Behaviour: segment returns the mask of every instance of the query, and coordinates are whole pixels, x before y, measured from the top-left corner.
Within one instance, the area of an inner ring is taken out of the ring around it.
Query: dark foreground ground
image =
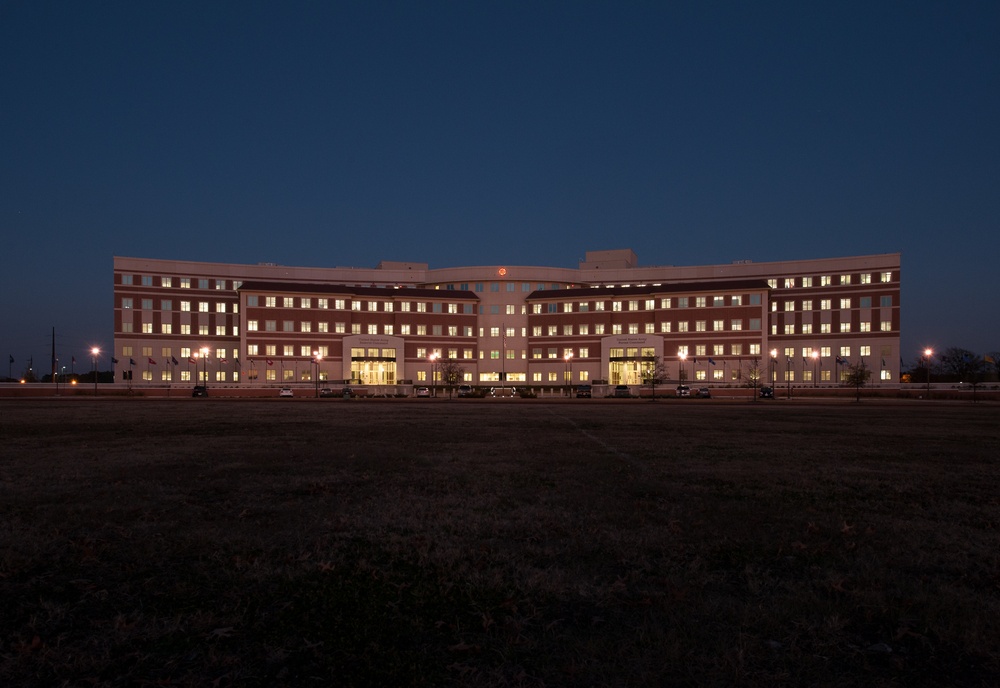
[[[494,403],[52,399],[0,401],[0,684],[22,686],[370,686],[397,685],[528,686],[993,686],[1000,685],[1000,407],[959,403],[763,403],[607,402],[547,403],[513,400]]]

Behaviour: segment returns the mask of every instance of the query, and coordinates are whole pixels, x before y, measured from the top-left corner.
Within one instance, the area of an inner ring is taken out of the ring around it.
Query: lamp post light
[[[202,383],[207,389],[208,384],[207,369],[207,363],[208,355],[210,351],[208,347],[202,347],[199,352],[202,359],[203,364],[203,368]]]
[[[98,347],[93,347],[91,350],[93,364],[94,386],[94,395],[97,396],[97,360],[100,350]]]
[[[687,354],[683,352],[678,355],[679,360],[678,377],[678,385],[682,384],[685,380],[685,375],[683,369],[684,362],[686,362]]]
[[[785,374],[786,378],[787,394],[786,398],[789,399],[791,398],[791,376],[790,372],[791,366],[791,357],[786,356],[786,369]]]
[[[813,349],[811,356],[814,362],[814,387],[818,386],[818,370],[819,356],[819,352]]]
[[[923,353],[924,357],[926,376],[926,393],[928,400],[930,397],[930,374],[931,376],[930,366],[931,358],[934,352],[931,348],[926,348]]]
[[[776,374],[775,370],[776,366],[777,349],[772,349],[770,352],[771,361],[770,380],[772,388],[776,382]]]
[[[320,365],[321,360],[323,358],[319,351],[314,351],[313,353],[316,370],[315,377],[315,398],[319,398]]]
[[[432,383],[432,396],[436,398],[436,362],[439,358],[440,354],[436,352],[432,352],[429,357],[431,363]]]
[[[566,373],[567,396],[572,396],[571,392],[572,378],[572,362],[573,355],[572,351],[567,351],[564,356],[564,360],[567,366]]]

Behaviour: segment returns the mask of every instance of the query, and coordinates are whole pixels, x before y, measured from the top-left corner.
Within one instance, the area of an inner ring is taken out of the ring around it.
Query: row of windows
[[[791,277],[783,278],[780,282],[784,288],[810,288],[816,285],[823,287],[839,285],[846,286],[855,283],[864,285],[873,283],[873,276],[879,283],[890,283],[894,274],[890,271],[876,273],[858,273],[856,283],[854,274],[826,275],[821,275],[817,277],[805,276],[799,278]],[[779,279],[768,279],[768,284],[772,289],[779,288]]]
[[[395,324],[359,323],[350,323],[350,334],[379,334],[393,336],[425,336],[429,334],[436,336],[456,336],[473,337],[474,331],[472,326],[413,325],[409,324],[400,324],[397,329]],[[310,321],[295,321],[287,320],[281,322],[281,332],[312,333],[314,323]],[[263,321],[263,328],[260,320],[247,320],[247,332],[278,332],[278,321],[270,320]],[[329,323],[325,321],[316,323],[316,332],[323,333],[348,334],[348,323],[340,322]]]
[[[472,291],[479,293],[486,291],[487,285],[489,291],[494,293],[503,291],[510,292],[514,292],[518,291],[518,284],[520,284],[520,292],[527,293],[533,291],[532,283],[526,282],[487,282],[465,283],[451,283],[444,285],[445,290],[456,290],[469,291],[470,284],[474,285]],[[549,284],[541,283],[535,283],[534,290],[539,291],[543,291],[547,289],[556,290],[560,289],[564,286],[556,283]],[[564,285],[568,288],[571,285]]]
[[[613,312],[647,310],[694,307],[699,308],[709,307],[742,306],[745,300],[749,305],[761,305],[761,294],[750,294],[746,300],[742,295],[721,296],[667,297],[640,299],[600,301],[587,301],[536,303],[532,305],[532,314],[602,311],[609,310]]]
[[[194,302],[185,300],[181,300],[179,304],[181,312],[192,312],[193,303],[197,308],[197,312],[201,312],[206,313],[208,312],[227,313],[227,302],[215,302],[213,307],[213,302],[203,301]],[[145,299],[139,299],[140,309],[145,310],[154,310],[154,299],[143,298]],[[131,297],[122,297],[121,302],[121,308],[127,310],[134,309],[135,300]],[[174,301],[167,299],[161,299],[159,302],[159,309],[163,311],[172,311]],[[230,313],[239,313],[239,308],[238,303],[230,303]]]
[[[798,310],[807,311],[813,310],[814,301],[810,299],[804,299],[800,301],[786,300],[781,303],[784,311],[794,311]],[[857,308],[872,308],[872,296],[857,297]],[[879,299],[879,308],[891,308],[893,304],[893,297],[889,295],[881,295]],[[831,310],[835,301],[831,299],[820,299],[819,304],[819,310]],[[844,297],[837,301],[840,309],[852,309],[852,298]],[[779,301],[771,301],[771,311],[779,311]]]
[[[335,299],[306,297],[289,297],[263,296],[263,303],[265,308],[274,308],[279,307],[309,309],[315,308],[321,310],[331,309],[344,310],[378,312],[394,312],[397,306],[402,313],[414,311],[420,313],[428,312],[458,314],[475,314],[474,305],[470,303],[422,302],[400,301],[382,301],[339,298]],[[247,295],[247,307],[259,307],[261,300],[258,295]]]
[[[633,323],[621,324],[615,323],[608,326],[602,323],[587,324],[589,323],[540,326],[532,326],[532,336],[573,336],[574,334],[586,336],[590,335],[621,334],[648,334],[677,332],[738,331],[744,330],[744,319],[717,319],[712,321],[702,320],[695,321],[661,322],[658,327],[655,323]],[[759,331],[761,327],[761,318],[749,318],[746,323],[750,331]]]
[[[226,290],[227,281],[223,279],[191,278],[163,276],[139,275],[139,285],[146,287],[152,287],[157,286],[165,288],[172,288],[176,280],[178,288],[187,289],[192,288],[193,283],[199,289],[206,290],[210,289],[221,290]],[[131,286],[135,284],[134,275],[130,274],[121,274],[121,285]],[[231,284],[231,289],[236,290],[241,286],[242,282],[234,280]]]
[[[813,323],[801,323],[797,327],[795,323],[785,323],[780,333],[788,335],[801,334],[814,334]],[[892,322],[889,320],[883,320],[878,323],[880,332],[892,332]],[[832,324],[828,323],[821,323],[819,329],[819,334],[833,334],[834,332]],[[858,331],[863,333],[872,332],[872,323],[869,321],[860,321]],[[848,333],[852,332],[852,323],[848,322],[840,322],[837,332],[844,333]],[[774,323],[771,327],[771,334],[775,335],[779,334],[779,326]]]
[[[177,353],[183,361],[195,358],[200,358],[203,352],[224,362],[230,357],[237,361],[239,355],[236,347],[228,351],[225,347],[212,350],[206,347],[202,349],[187,347],[179,347]],[[158,354],[165,360],[173,359],[174,351],[173,347],[161,347]],[[144,346],[140,348],[142,358],[148,358],[154,356],[154,350],[152,346]],[[134,347],[130,345],[123,345],[121,351],[122,357],[130,357],[134,355]]]
[[[179,324],[179,332],[174,332],[173,323],[162,323],[159,327],[159,334],[171,335],[176,334],[184,335],[217,336],[239,336],[239,326],[228,328],[224,325],[216,325],[213,332],[211,327],[207,324],[199,324],[196,329],[190,324]],[[149,322],[140,323],[140,329],[136,330],[132,322],[122,322],[121,327],[121,332],[127,334],[138,332],[145,334],[155,334],[154,324]]]

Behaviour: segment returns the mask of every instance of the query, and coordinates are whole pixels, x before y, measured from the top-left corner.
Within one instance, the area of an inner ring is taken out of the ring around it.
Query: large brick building
[[[838,384],[847,364],[869,366],[876,384],[894,384],[899,375],[900,255],[888,254],[795,261],[697,266],[640,266],[632,250],[588,252],[578,267],[477,266],[431,269],[424,263],[382,262],[375,268],[305,268],[270,264],[242,265],[118,257],[114,258],[115,379],[138,385],[184,384],[206,379],[216,385],[282,385],[325,381],[377,386],[428,384],[439,374],[440,360],[456,360],[467,384],[547,387],[582,382],[638,385],[654,370],[667,379],[720,384],[742,384],[750,366],[765,370],[764,378],[796,386]]]

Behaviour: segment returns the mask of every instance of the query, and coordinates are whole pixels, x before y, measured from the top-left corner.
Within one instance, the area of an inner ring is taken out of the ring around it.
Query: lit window
[[[880,322],[880,331],[887,332],[892,331],[892,325],[891,321],[886,321],[884,320]]]
[[[860,276],[860,284],[871,284],[871,273],[862,273]]]
[[[247,331],[258,331],[258,320],[247,320]]]
[[[161,325],[161,334],[171,334],[172,332],[172,325],[168,323],[164,323],[162,324]]]
[[[831,334],[831,323],[821,323],[820,328],[820,334]]]
[[[724,320],[713,320],[713,331],[724,331]]]
[[[860,324],[860,331],[863,332],[870,332],[871,330],[871,325],[870,321],[862,321]]]
[[[687,332],[689,329],[689,321],[681,321],[677,323],[678,325],[678,332]]]
[[[777,280],[775,279],[768,279],[767,282],[768,286],[772,289],[776,289],[777,287]]]
[[[622,309],[622,302],[620,301],[613,301],[612,304],[612,310],[615,311],[621,311]]]
[[[300,304],[302,308],[311,308],[311,298],[309,297],[302,297],[300,300]]]
[[[820,302],[820,310],[830,310],[832,303],[831,299],[822,299]]]
[[[622,325],[620,324],[613,324],[612,327],[612,334],[622,334]]]
[[[801,277],[801,286],[804,288],[808,288],[813,286],[813,277]]]
[[[846,285],[851,284],[851,275],[849,274],[844,274],[840,276],[840,284],[842,285]]]
[[[580,336],[581,335],[588,335],[589,333],[589,325],[587,324],[580,324],[578,327]]]
[[[594,335],[605,335],[605,325],[601,323],[597,323],[594,328],[595,330]]]
[[[787,311],[794,311],[795,309],[795,301],[785,301],[784,304],[784,310]]]
[[[629,311],[637,311],[638,309],[638,301],[636,300],[630,300],[629,303]]]
[[[307,321],[301,321],[300,324],[300,332],[311,332],[311,322]]]
[[[705,296],[700,296],[695,298],[695,307],[701,308],[706,306],[707,300]]]
[[[732,306],[738,306],[742,305],[742,295],[734,295],[730,297]]]
[[[282,301],[284,308],[294,308],[294,297],[283,297]]]
[[[644,328],[644,332],[647,334],[654,334],[655,332],[655,327],[654,323],[645,323]]]
[[[672,323],[670,322],[665,322],[661,323],[661,332],[663,333],[667,333],[671,332]]]
[[[707,321],[698,320],[700,321],[696,321],[696,325],[695,332],[705,332],[707,329]]]
[[[795,286],[795,278],[789,277],[784,279],[784,287],[787,288],[794,288]]]
[[[788,335],[790,334],[794,334],[795,332],[795,328],[794,324],[785,324],[784,327],[784,334]]]
[[[813,325],[810,323],[803,323],[801,326],[801,334],[812,334],[813,330]]]
[[[666,309],[671,307],[671,299],[669,298],[662,298],[661,301],[661,308],[662,308]]]
[[[820,282],[821,286],[828,286],[832,285],[832,277],[828,275],[824,275],[820,277]]]
[[[840,309],[847,309],[851,308],[851,301],[849,297],[845,298],[840,298]]]
[[[880,274],[881,282],[886,283],[892,281],[892,272],[883,272]]]

